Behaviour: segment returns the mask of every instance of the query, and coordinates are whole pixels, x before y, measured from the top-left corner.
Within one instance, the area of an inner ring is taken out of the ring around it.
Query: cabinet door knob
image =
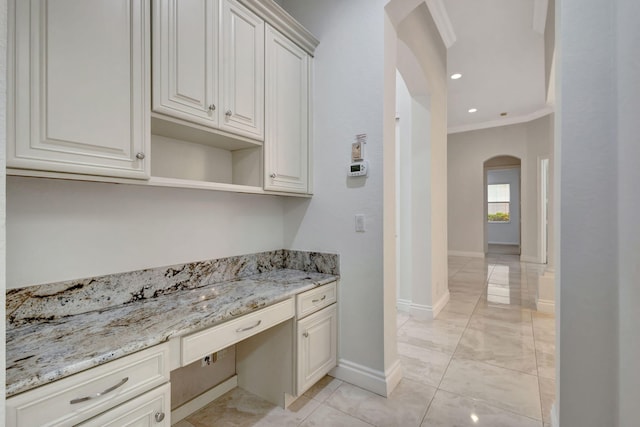
[[[225,113],[225,114],[227,117],[231,117],[233,113],[232,112],[231,110],[227,110]]]
[[[136,158],[140,160],[143,160],[145,158],[145,154],[141,152],[140,152],[136,154]]]
[[[211,111],[215,111],[216,109],[216,108],[215,104],[210,104],[208,108],[210,112]]]
[[[309,334],[306,330],[303,334],[303,335],[306,339],[309,335]]]
[[[165,416],[166,415],[162,412],[159,412],[155,413],[154,417],[157,423],[158,422],[162,422],[164,420]]]
[[[275,173],[271,173],[270,176],[272,178],[276,178],[277,176],[277,174]]]

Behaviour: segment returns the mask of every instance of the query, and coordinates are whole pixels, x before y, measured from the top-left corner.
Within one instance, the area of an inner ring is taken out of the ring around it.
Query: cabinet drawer
[[[336,282],[332,282],[332,283],[325,285],[319,287],[300,294],[296,296],[297,303],[296,310],[298,320],[325,307],[336,302],[336,290],[337,292]]]
[[[234,344],[295,316],[293,298],[287,300],[222,324],[187,336],[182,339],[182,366],[185,366],[209,354],[220,350]]]
[[[144,426],[163,427],[168,427],[171,425],[170,418],[170,384],[166,384],[112,409],[107,412],[97,416],[82,424],[78,427],[118,427],[133,426],[140,427]]]
[[[7,399],[6,403],[7,415],[7,425],[11,427],[28,426],[68,426],[77,424],[169,381],[170,377],[168,359],[169,352],[167,344],[162,344],[102,365]]]

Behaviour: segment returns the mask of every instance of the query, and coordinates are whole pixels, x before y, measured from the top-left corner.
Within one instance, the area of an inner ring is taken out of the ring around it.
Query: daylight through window
[[[508,222],[510,221],[510,184],[490,184],[488,187],[488,221],[493,223]]]

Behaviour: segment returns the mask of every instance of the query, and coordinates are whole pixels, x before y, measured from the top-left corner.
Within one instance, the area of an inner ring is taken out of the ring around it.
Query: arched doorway
[[[490,158],[483,163],[484,174],[484,206],[483,210],[484,238],[484,254],[505,254],[520,255],[521,251],[521,159],[510,155],[503,155]]]

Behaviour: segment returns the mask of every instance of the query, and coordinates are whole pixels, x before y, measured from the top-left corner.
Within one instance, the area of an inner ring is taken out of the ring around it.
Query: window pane
[[[488,186],[488,202],[510,202],[510,184],[492,184]]]
[[[488,205],[488,221],[493,222],[509,222],[510,218],[510,203],[498,202],[489,202]]]

